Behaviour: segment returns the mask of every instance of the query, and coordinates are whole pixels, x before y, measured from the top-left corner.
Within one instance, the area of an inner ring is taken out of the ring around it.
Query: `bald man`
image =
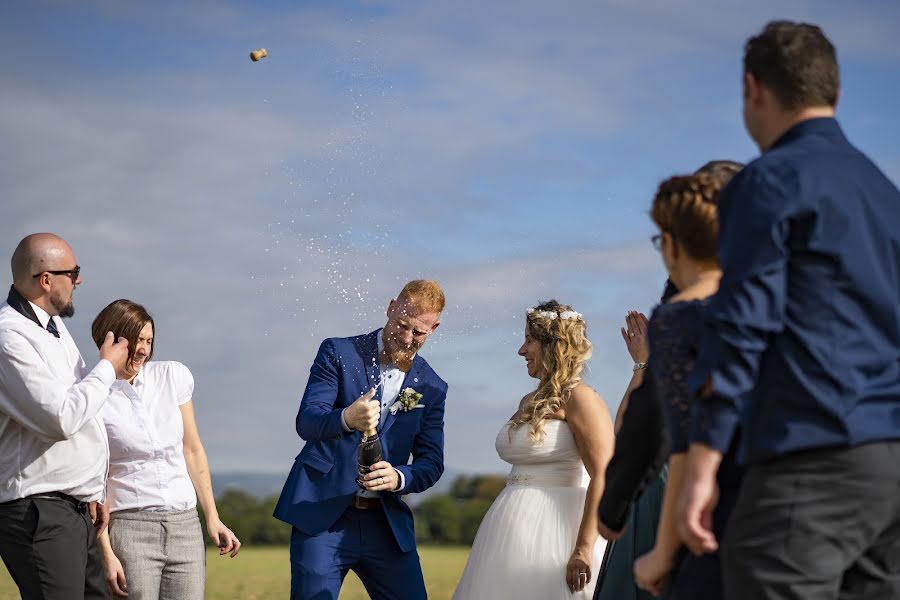
[[[116,373],[128,361],[127,341],[108,335],[99,353],[100,361],[89,371],[62,319],[74,315],[73,294],[80,282],[80,270],[70,244],[50,233],[27,235],[18,245],[11,260],[13,282],[7,301],[0,306],[0,555],[25,600],[74,600],[108,598],[96,540],[95,526],[104,528],[106,519],[102,505],[93,505],[103,500],[108,462],[108,448],[104,426],[97,415],[105,402]]]

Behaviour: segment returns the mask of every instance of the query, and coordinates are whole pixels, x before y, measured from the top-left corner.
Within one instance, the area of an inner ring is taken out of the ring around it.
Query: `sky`
[[[614,413],[630,377],[632,364],[619,333],[627,309],[652,311],[666,275],[647,238],[655,232],[647,214],[657,184],[670,175],[692,171],[712,158],[749,161],[758,153],[741,124],[741,58],[744,41],[774,18],[817,22],[837,47],[843,84],[838,117],[849,138],[875,161],[895,183],[900,182],[900,4],[884,1],[569,1],[345,2],[341,1],[239,2],[40,1],[0,3],[0,255],[9,257],[22,236],[48,230],[69,240],[83,269],[74,318],[68,324],[88,364],[98,360],[89,336],[90,322],[108,302],[124,296],[149,308],[157,324],[155,359],[185,362],[195,375],[194,406],[213,472],[287,473],[301,445],[293,424],[313,357],[322,338],[371,332],[384,324],[387,304],[410,278],[436,278],[449,299],[441,326],[421,353],[448,383],[445,465],[458,472],[505,473],[493,447],[496,433],[534,384],[516,352],[522,341],[526,308],[553,297],[583,313],[595,348],[586,377]],[[269,57],[251,63],[249,51],[265,46]],[[0,285],[10,285],[12,276],[3,268]]]

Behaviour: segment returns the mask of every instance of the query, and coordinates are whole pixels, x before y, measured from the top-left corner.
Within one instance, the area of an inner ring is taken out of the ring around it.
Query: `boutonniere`
[[[418,402],[423,398],[422,394],[416,391],[412,387],[407,387],[401,391],[397,399],[389,408],[389,410],[392,415],[400,411],[406,412],[413,409],[423,408],[423,405]]]

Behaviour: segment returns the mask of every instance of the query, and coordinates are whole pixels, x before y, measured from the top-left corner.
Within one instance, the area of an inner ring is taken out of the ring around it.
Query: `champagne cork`
[[[265,48],[261,48],[250,52],[250,57],[253,62],[256,62],[263,58],[267,57],[267,52]]]

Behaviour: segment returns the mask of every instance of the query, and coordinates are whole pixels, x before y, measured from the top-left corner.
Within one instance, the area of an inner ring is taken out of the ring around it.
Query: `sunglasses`
[[[33,274],[33,278],[39,278],[43,273],[47,273],[53,275],[67,275],[71,280],[74,285],[79,277],[81,268],[77,264],[74,269],[66,270],[57,270],[43,271],[34,275]]]

